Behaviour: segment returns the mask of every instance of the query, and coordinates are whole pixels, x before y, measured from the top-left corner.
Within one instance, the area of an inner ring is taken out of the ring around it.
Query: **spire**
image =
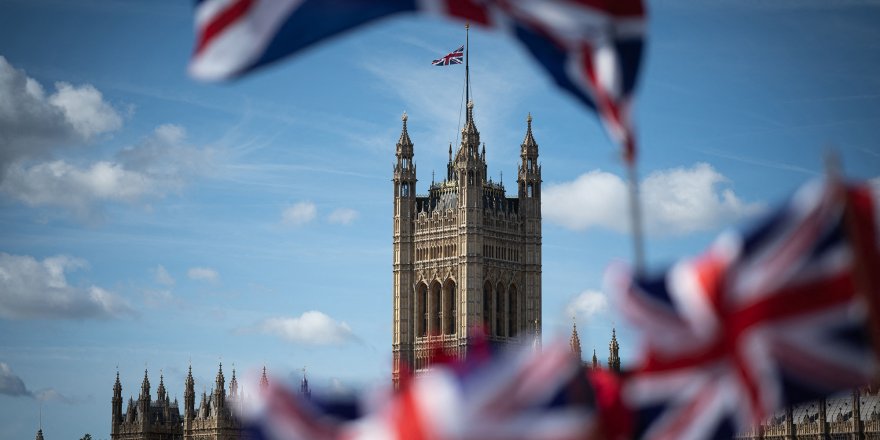
[[[157,397],[160,402],[162,402],[166,400],[166,392],[164,384],[164,376],[162,371],[160,369],[160,381],[157,390]]]
[[[398,156],[407,157],[412,158],[412,150],[413,144],[408,133],[407,125],[408,117],[407,113],[404,111],[401,118],[402,122],[402,130],[399,139],[397,143],[397,149],[396,151]]]
[[[301,385],[300,392],[306,399],[310,399],[311,392],[307,378],[306,373],[306,369],[307,368],[303,367],[302,372],[303,372],[303,376],[301,381]]]
[[[119,373],[118,368],[116,374],[116,379],[115,381],[113,391],[114,389],[114,398],[118,398],[121,399],[122,386],[121,385]]]
[[[611,340],[609,344],[609,351],[608,366],[609,370],[616,372],[620,372],[619,345],[616,336],[616,330],[613,326],[612,331],[612,336]]]
[[[238,392],[238,383],[236,377],[234,365],[233,366],[232,373],[232,377],[230,381],[230,396],[233,397],[233,398],[237,396]]]
[[[474,104],[472,100],[467,103],[467,109],[465,125],[462,129],[462,148],[467,147],[467,153],[473,156],[476,156],[478,148],[480,144],[479,132],[474,124],[473,113]]]
[[[141,396],[140,397],[141,399],[149,401],[150,399],[150,383],[148,377],[148,372],[146,368],[144,378],[142,384]]]
[[[264,367],[263,365],[262,375],[260,381],[260,387],[261,391],[265,391],[268,387],[269,383],[268,382],[267,374],[265,365]]]
[[[215,381],[216,386],[215,389],[218,390],[222,390],[224,389],[225,379],[222,370],[222,362],[220,362],[218,372]]]
[[[596,349],[594,347],[593,351],[592,362],[592,369],[595,370],[600,368],[598,358],[596,353]]]
[[[570,339],[570,348],[573,355],[575,356],[579,363],[582,361],[582,354],[581,345],[579,337],[576,326],[576,322],[573,323],[572,333]]]
[[[537,148],[537,144],[534,138],[532,131],[532,117],[529,111],[527,118],[527,131],[524,140],[522,144],[523,154],[528,147],[532,147]]]
[[[36,435],[35,440],[44,440],[42,429],[41,428],[37,431]]]

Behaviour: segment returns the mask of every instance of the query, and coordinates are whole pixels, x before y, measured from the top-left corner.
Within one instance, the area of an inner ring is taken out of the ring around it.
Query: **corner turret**
[[[616,338],[616,329],[612,327],[612,336],[611,340],[609,344],[609,350],[608,367],[610,371],[616,372],[620,372],[619,344]]]

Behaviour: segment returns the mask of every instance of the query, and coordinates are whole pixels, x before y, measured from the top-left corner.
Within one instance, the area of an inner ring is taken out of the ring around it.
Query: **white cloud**
[[[91,217],[98,211],[100,203],[113,202],[134,203],[149,197],[160,197],[170,192],[180,190],[189,178],[207,173],[214,158],[214,150],[194,148],[180,143],[186,133],[182,127],[171,125],[162,125],[139,144],[119,151],[112,160],[101,160],[85,166],[76,165],[63,160],[57,160],[31,164],[17,162],[8,166],[0,184],[0,193],[31,206],[51,206],[64,208],[83,218]]]
[[[307,201],[299,202],[286,208],[282,213],[282,223],[287,225],[296,226],[300,226],[310,222],[317,216],[317,209],[314,203]]]
[[[324,313],[317,311],[308,311],[297,317],[279,317],[266,319],[258,326],[262,332],[280,337],[285,340],[296,344],[320,346],[327,345],[339,345],[356,340],[351,328],[346,323],[336,321]]]
[[[53,388],[48,388],[35,391],[29,390],[21,378],[14,373],[7,363],[0,362],[0,395],[6,395],[16,397],[20,396],[33,398],[42,401],[58,401],[64,403],[72,404],[78,402],[63,395]]]
[[[25,385],[22,379],[14,373],[7,363],[0,362],[0,394],[11,396],[32,396]]]
[[[154,272],[155,274],[155,281],[160,284],[167,286],[171,286],[175,284],[175,280],[166,269],[163,265],[158,265]]]
[[[55,83],[55,93],[47,96],[43,86],[24,72],[11,65],[4,57],[0,57],[0,130],[0,171],[16,159],[40,157],[53,149],[66,145],[86,142],[98,135],[119,129],[122,125],[122,118],[116,110],[104,100],[102,93],[89,84],[76,86],[63,82]]]
[[[589,318],[599,313],[607,311],[608,307],[608,298],[601,292],[593,290],[587,290],[582,292],[571,300],[566,307],[566,316],[573,317],[578,317]]]
[[[350,224],[359,217],[359,212],[353,209],[347,208],[338,208],[332,212],[328,217],[328,221],[331,223],[346,225]]]
[[[190,279],[202,281],[216,282],[219,278],[219,275],[217,271],[211,268],[203,267],[193,267],[188,270],[187,274]]]
[[[639,184],[646,231],[655,235],[678,235],[713,229],[735,220],[754,214],[762,209],[762,205],[755,203],[745,203],[727,186],[729,180],[707,163],[698,163],[689,168],[681,167],[652,172]],[[629,232],[629,219],[628,194],[626,183],[616,175],[598,170],[594,170],[580,176],[573,181],[552,185],[547,185],[542,196],[542,213],[547,220],[573,230],[583,230],[593,227],[605,228],[621,232]]]
[[[66,278],[66,273],[85,267],[85,261],[67,256],[61,255],[39,261],[32,257],[0,253],[0,316],[11,319],[21,319],[38,318],[62,319],[112,318],[135,314],[127,301],[115,294],[95,285],[79,287],[69,285]]]

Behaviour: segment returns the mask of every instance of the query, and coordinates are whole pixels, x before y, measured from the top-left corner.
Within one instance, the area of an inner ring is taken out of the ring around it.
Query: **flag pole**
[[[641,274],[645,268],[644,257],[643,230],[641,207],[638,185],[638,178],[635,160],[632,156],[634,151],[632,148],[627,148],[627,152],[624,153],[624,158],[626,165],[629,195],[631,232],[633,237],[634,257],[634,264],[636,276]],[[631,139],[626,139],[628,143],[635,142]]]
[[[465,23],[466,34],[465,57],[466,83],[466,89],[465,106],[470,102],[469,95],[469,23]]]

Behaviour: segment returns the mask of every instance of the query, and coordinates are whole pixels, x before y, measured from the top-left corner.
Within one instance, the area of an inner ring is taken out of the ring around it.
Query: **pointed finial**
[[[467,23],[466,22],[465,27],[466,30],[469,29],[469,23]]]
[[[401,118],[404,124],[407,122],[408,118],[407,112],[405,111],[404,111]]]

